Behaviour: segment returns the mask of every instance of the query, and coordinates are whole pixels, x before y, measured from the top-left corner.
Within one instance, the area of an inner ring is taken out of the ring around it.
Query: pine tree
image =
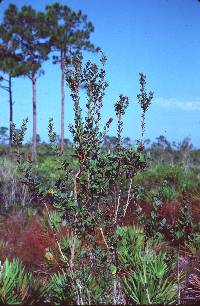
[[[0,76],[0,88],[6,90],[9,94],[9,127],[10,125],[9,142],[10,146],[12,146],[12,134],[13,112],[13,106],[12,83],[12,79],[19,76],[23,75],[23,69],[22,71],[23,62],[21,62],[21,57],[17,52],[18,45],[16,40],[12,37],[13,35],[12,30],[10,33],[10,29],[6,27],[6,24],[0,26],[0,69],[3,73],[4,74]]]
[[[13,36],[16,41],[18,45],[18,50],[22,56],[23,67],[21,67],[21,71],[25,75],[31,80],[32,84],[32,91],[33,113],[33,132],[32,151],[32,155],[33,161],[36,161],[37,154],[36,150],[37,142],[37,120],[36,97],[36,86],[37,78],[45,72],[41,68],[44,61],[48,60],[48,55],[50,51],[48,37],[48,32],[46,26],[45,14],[41,12],[37,12],[30,6],[23,6],[19,11],[15,5],[11,4],[5,12],[4,19],[4,25],[8,27],[13,34]]]
[[[54,4],[46,6],[46,11],[52,51],[59,53],[59,55],[53,55],[53,64],[60,63],[61,71],[61,154],[63,154],[64,148],[64,117],[65,95],[64,85],[65,77],[64,73],[66,64],[69,63],[70,52],[74,52],[78,50],[98,51],[90,41],[90,35],[94,30],[92,23],[87,20],[87,16],[80,11],[76,12],[72,11],[69,7],[65,5],[61,5],[58,3],[54,3]]]

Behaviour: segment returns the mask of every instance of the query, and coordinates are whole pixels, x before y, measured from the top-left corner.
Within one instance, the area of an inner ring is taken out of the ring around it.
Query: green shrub
[[[48,157],[38,164],[39,165],[34,166],[33,171],[37,174],[39,178],[43,183],[44,187],[46,186],[47,187],[53,185],[53,181],[54,183],[56,179],[60,174],[61,172],[59,169],[59,164],[57,160],[55,160],[55,158],[51,156],[48,156]]]
[[[197,252],[200,251],[200,233],[194,233],[187,243],[186,241],[185,244],[190,253],[193,253],[191,254],[196,255]]]
[[[200,187],[200,181],[199,177],[194,171],[190,170],[186,171],[183,167],[179,165],[161,164],[157,164],[148,169],[141,173],[137,173],[134,179],[134,182],[142,186],[147,190],[155,189],[156,188],[166,182],[172,187],[174,187],[177,192],[182,192],[183,189],[185,189],[189,192],[196,191],[198,191]]]
[[[153,202],[155,197],[158,197],[162,202],[173,201],[177,199],[178,194],[174,187],[170,186],[164,181],[162,185],[155,189],[151,191],[150,190],[150,194],[151,202]]]

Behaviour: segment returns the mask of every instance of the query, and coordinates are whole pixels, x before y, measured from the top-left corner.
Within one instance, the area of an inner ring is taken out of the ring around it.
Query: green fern
[[[26,274],[23,267],[18,259],[14,259],[14,260],[10,262],[7,258],[2,266],[1,264],[0,277],[0,301],[1,303],[10,304],[20,304],[24,299],[27,294],[27,281],[26,279],[28,274]]]
[[[49,295],[51,303],[55,305],[64,305],[62,304],[68,305],[75,304],[74,300],[73,289],[72,279],[69,274],[63,270],[62,271],[54,274],[51,278],[48,285],[50,295]]]
[[[171,277],[169,267],[171,267],[167,263],[166,253],[153,251],[151,245],[151,241],[145,241],[145,238],[143,230],[137,227],[129,227],[125,228],[118,229],[118,233],[121,237],[118,248],[120,264],[128,271],[127,275],[123,279],[123,287],[128,299],[137,304],[158,304],[156,303],[172,304],[176,302],[177,296],[177,287],[176,280]]]
[[[4,263],[0,266],[0,303],[4,304],[13,305],[20,304],[36,305],[40,305],[44,302],[46,297],[48,293],[49,288],[45,285],[42,284],[35,279],[31,273],[25,271],[19,259],[13,259],[13,262],[6,259]]]

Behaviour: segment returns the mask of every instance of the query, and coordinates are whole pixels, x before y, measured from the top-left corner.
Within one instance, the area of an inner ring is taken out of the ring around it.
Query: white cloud
[[[154,99],[155,106],[156,105],[163,108],[168,109],[176,110],[177,109],[185,111],[200,111],[200,98],[188,100],[186,99],[168,98],[158,97]]]

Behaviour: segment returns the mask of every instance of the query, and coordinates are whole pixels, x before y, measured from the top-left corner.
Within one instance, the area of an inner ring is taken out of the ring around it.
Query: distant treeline
[[[165,163],[165,162],[173,164],[177,163],[177,162],[181,163],[186,167],[194,167],[198,168],[200,163],[200,149],[194,147],[189,137],[185,137],[182,141],[178,142],[173,141],[171,142],[163,135],[161,135],[152,141],[149,139],[144,140],[145,149],[148,154],[149,151],[149,159],[154,162]],[[1,155],[8,151],[9,147],[8,127],[0,127],[0,139]],[[102,144],[102,149],[105,150],[115,151],[117,148],[117,142],[118,140],[116,136],[112,136],[106,135]],[[138,142],[137,140],[133,141],[128,136],[123,139],[123,144],[124,148],[127,148],[137,146]],[[41,146],[45,146],[48,150],[49,143],[41,140],[40,136],[41,135],[37,134],[37,145]],[[71,140],[67,138],[64,138],[64,146],[66,150],[73,147],[73,144]],[[24,147],[30,148],[32,142],[30,141],[24,143]],[[57,144],[61,145],[61,139],[59,135],[57,135]]]

